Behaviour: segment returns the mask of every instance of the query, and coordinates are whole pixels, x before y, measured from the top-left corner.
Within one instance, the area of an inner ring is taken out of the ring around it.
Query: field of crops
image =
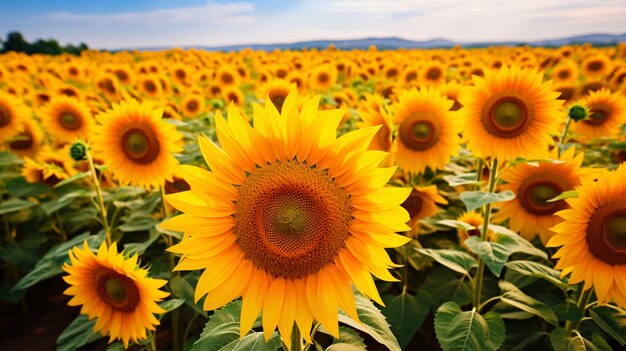
[[[603,48],[581,45],[553,48],[507,47],[437,50],[325,50],[213,52],[175,49],[156,52],[83,52],[80,56],[0,54],[0,236],[2,349],[115,350],[328,350],[619,350],[626,345],[626,44]]]

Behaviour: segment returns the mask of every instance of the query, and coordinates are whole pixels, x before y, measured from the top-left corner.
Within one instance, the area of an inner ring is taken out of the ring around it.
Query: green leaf
[[[505,264],[513,253],[519,252],[536,255],[545,258],[548,256],[544,252],[535,248],[527,241],[517,234],[503,229],[503,227],[491,225],[488,227],[493,230],[495,228],[494,235],[490,241],[482,241],[478,236],[470,236],[465,240],[465,244],[468,248],[482,259],[493,274],[499,277]]]
[[[126,232],[130,232],[143,231],[148,230],[154,228],[157,222],[155,218],[148,214],[138,214],[129,216],[126,220],[126,223],[119,226],[118,227],[121,231]]]
[[[467,173],[455,175],[444,176],[443,179],[452,187],[463,185],[479,185],[483,183],[482,181],[477,181],[476,177],[477,177],[475,172]]]
[[[467,212],[470,212],[487,204],[497,202],[502,202],[511,200],[515,198],[515,193],[509,190],[498,193],[494,193],[479,191],[467,191],[460,194],[460,197],[467,209]]]
[[[550,335],[550,340],[553,347],[554,351],[567,351],[570,338],[564,328],[560,327],[553,330]]]
[[[144,253],[146,249],[156,241],[160,237],[158,232],[155,228],[149,229],[149,236],[147,240],[143,242],[138,242],[128,243],[124,245],[124,249],[128,252],[132,252],[140,254]]]
[[[547,202],[553,202],[570,198],[577,197],[579,195],[577,190],[568,190],[570,191],[566,191],[555,197],[551,199],[547,200]]]
[[[457,229],[461,229],[466,231],[475,228],[475,227],[465,222],[456,220],[441,220],[436,222],[439,224],[451,227]]]
[[[577,306],[573,304],[558,304],[553,307],[558,316],[560,320],[577,321],[581,320],[584,316],[583,311]]]
[[[90,176],[90,172],[82,172],[75,174],[69,178],[61,181],[53,186],[56,188],[61,187],[75,182],[82,179],[86,178]]]
[[[13,198],[8,200],[1,203],[0,206],[0,216],[5,214],[19,211],[35,206],[35,203],[17,198]]]
[[[612,351],[613,349],[603,337],[596,333],[592,333],[592,342],[598,351]]]
[[[241,299],[230,303],[210,316],[200,337],[193,345],[192,351],[260,351],[276,351],[282,344],[280,338],[275,331],[266,343],[262,332],[250,331],[245,337],[240,339],[240,317],[242,304]]]
[[[24,162],[23,161],[23,160],[14,154],[14,153],[6,151],[1,151],[0,154],[0,167],[4,167],[12,165],[18,165]]]
[[[506,279],[512,283],[519,286],[516,282],[516,280],[510,272],[515,272],[521,275],[531,277],[544,279],[564,291],[572,290],[571,286],[560,279],[560,272],[541,263],[525,260],[518,260],[506,263],[507,270]]]
[[[417,249],[418,252],[431,257],[439,263],[454,271],[465,275],[469,275],[469,271],[470,269],[478,266],[476,259],[470,255],[464,252],[456,250],[445,250],[423,249]]]
[[[508,304],[519,309],[520,310],[537,316],[556,327],[558,326],[558,319],[555,313],[550,306],[532,297],[527,295],[516,287],[515,285],[505,281],[500,281],[498,284],[504,293],[502,295],[500,299],[503,303]]]
[[[455,302],[451,301],[440,306],[435,315],[435,330],[437,338],[444,351],[468,351],[472,350],[481,351],[485,350],[494,351],[501,345],[504,339],[504,324],[501,318],[494,313],[489,314],[488,321],[474,309],[471,311],[462,311]]]
[[[49,216],[53,213],[73,203],[77,198],[88,197],[92,194],[88,189],[78,189],[73,191],[69,192],[58,198],[41,204],[42,210]]]
[[[194,288],[188,280],[192,277],[192,273],[188,273],[183,279],[179,276],[175,276],[172,278],[170,280],[169,286],[174,296],[178,298],[184,299],[185,303],[193,309],[199,314],[206,315],[206,313],[203,309],[201,303],[195,303],[194,298]]]
[[[626,325],[626,318],[624,313],[621,314],[621,320],[617,319],[614,313],[615,311],[610,308],[601,306],[590,310],[590,314],[594,322],[605,332],[613,338],[623,347],[626,343],[626,334],[624,330],[622,330],[622,326]]]
[[[403,350],[408,344],[422,324],[424,320],[430,311],[430,298],[425,292],[421,291],[415,296],[411,295],[405,292],[385,302],[386,306],[381,310],[386,317],[392,331],[397,338],[399,345]]]
[[[94,333],[94,329],[96,318],[90,321],[87,316],[81,314],[64,330],[57,340],[57,351],[73,351],[83,346],[102,338],[103,336],[98,333]]]
[[[331,345],[324,351],[361,351],[366,349],[366,345],[363,339],[358,332],[352,329],[346,327],[340,326],[339,329],[339,339],[335,339],[332,345]],[[319,331],[325,332],[324,328],[320,325]]]
[[[104,231],[97,235],[91,235],[87,232],[73,238],[66,242],[61,243],[52,247],[37,263],[34,268],[15,285],[12,290],[18,290],[25,289],[41,281],[52,277],[62,273],[62,264],[69,262],[68,251],[75,246],[81,246],[86,240],[90,248],[94,250],[105,240]]]
[[[461,306],[469,305],[472,301],[472,286],[468,275],[458,276],[452,271],[442,266],[437,266],[429,271],[424,282],[421,286],[420,291],[427,293],[430,297],[432,308],[438,307],[444,303],[450,301],[454,301]]]
[[[162,315],[170,312],[176,309],[186,302],[185,301],[184,299],[170,299],[159,304],[160,307],[166,311],[162,313]]]
[[[339,322],[346,324],[369,335],[379,343],[385,346],[392,351],[400,351],[401,349],[395,336],[391,331],[383,314],[374,305],[370,300],[359,293],[355,291],[355,302],[360,323],[355,321],[346,315],[343,311],[339,311],[339,315],[338,318]]]

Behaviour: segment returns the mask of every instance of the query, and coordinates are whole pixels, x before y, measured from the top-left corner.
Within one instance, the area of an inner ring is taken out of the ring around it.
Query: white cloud
[[[47,14],[47,18],[52,20],[67,21],[80,21],[102,23],[107,24],[111,23],[128,24],[138,23],[139,24],[148,24],[156,26],[160,26],[173,23],[187,23],[213,21],[225,22],[238,24],[251,22],[253,20],[254,4],[249,2],[234,2],[224,3],[209,1],[205,5],[175,8],[159,9],[141,12],[123,12],[104,14],[85,14],[65,12],[56,12]]]

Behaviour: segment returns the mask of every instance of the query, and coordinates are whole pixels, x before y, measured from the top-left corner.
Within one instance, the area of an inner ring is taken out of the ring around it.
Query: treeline
[[[77,46],[71,44],[64,46],[60,45],[55,39],[39,39],[34,42],[30,43],[24,39],[23,35],[19,32],[12,32],[7,35],[6,41],[0,38],[1,49],[0,53],[4,53],[12,51],[17,52],[21,52],[29,54],[39,54],[58,55],[66,53],[75,55],[79,55],[83,51],[88,49],[87,44],[81,43]]]

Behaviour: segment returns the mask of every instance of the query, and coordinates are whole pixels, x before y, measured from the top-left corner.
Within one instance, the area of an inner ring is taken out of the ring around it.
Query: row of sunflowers
[[[26,307],[29,293],[63,281],[67,304],[81,309],[57,339],[57,349],[158,350],[499,350],[614,350],[626,344],[626,44],[613,47],[569,46],[557,48],[504,47],[438,50],[335,50],[211,52],[175,49],[157,52],[84,52],[79,56],[4,54],[0,63],[0,214],[2,225],[0,256],[4,273],[0,299]]]

